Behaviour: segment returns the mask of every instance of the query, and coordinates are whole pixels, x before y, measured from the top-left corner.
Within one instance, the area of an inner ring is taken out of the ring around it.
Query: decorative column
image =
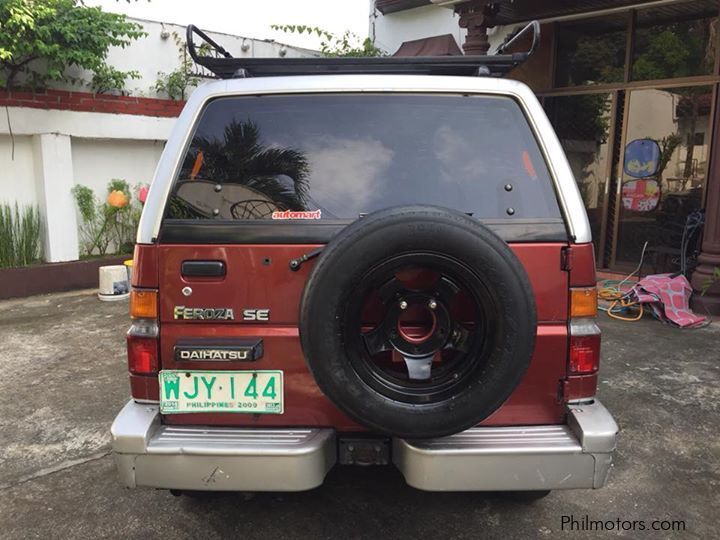
[[[57,262],[77,260],[79,256],[79,247],[75,203],[71,190],[74,185],[71,139],[68,135],[49,133],[33,135],[33,146],[36,189],[39,209],[44,221],[44,257],[47,262]]]
[[[701,292],[711,278],[716,267],[720,267],[720,120],[716,112],[713,128],[713,144],[710,167],[706,179],[705,223],[701,253],[698,259],[699,264],[692,276],[692,283],[694,291],[691,305],[696,312],[701,315],[708,313],[715,315],[720,315],[720,282],[716,282],[703,296]],[[716,111],[720,111],[720,92],[716,92]]]
[[[493,26],[492,19],[497,12],[497,6],[490,4],[483,0],[473,0],[455,5],[455,11],[459,16],[459,27],[467,29],[467,36],[465,41],[462,46],[465,55],[486,55],[490,47],[487,32],[487,28]]]

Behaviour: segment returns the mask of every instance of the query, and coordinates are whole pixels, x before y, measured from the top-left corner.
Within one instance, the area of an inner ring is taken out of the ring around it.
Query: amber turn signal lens
[[[133,318],[141,318],[154,319],[158,317],[158,312],[157,291],[153,290],[132,289],[130,297],[130,316]]]
[[[577,288],[571,289],[570,308],[570,317],[597,317],[598,307],[597,287],[591,287],[589,288]]]

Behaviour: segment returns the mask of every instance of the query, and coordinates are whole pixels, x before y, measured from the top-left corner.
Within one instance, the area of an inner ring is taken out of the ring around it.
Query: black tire
[[[505,242],[477,220],[455,211],[434,206],[408,206],[385,209],[360,219],[343,230],[324,249],[306,284],[300,307],[300,337],[308,366],[321,390],[347,415],[373,430],[407,438],[423,438],[449,435],[472,427],[493,413],[510,395],[517,386],[528,368],[536,336],[536,310],[530,284],[522,265]],[[370,378],[363,368],[363,355],[367,355],[346,323],[348,307],[364,285],[363,278],[388,260],[399,257],[412,257],[417,254],[443,258],[472,284],[487,325],[487,332],[467,354],[471,371],[466,370],[460,380],[432,394],[423,395],[423,389],[411,389],[414,393],[393,393]]]

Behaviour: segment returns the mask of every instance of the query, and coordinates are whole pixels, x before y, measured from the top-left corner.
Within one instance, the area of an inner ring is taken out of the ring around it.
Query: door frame
[[[538,94],[541,99],[559,97],[568,97],[597,94],[609,94],[611,101],[610,122],[608,128],[608,155],[605,174],[605,189],[600,203],[601,207],[600,237],[594,240],[597,244],[598,268],[605,270],[625,270],[617,266],[617,247],[621,212],[622,166],[627,138],[630,110],[630,96],[633,91],[642,90],[682,88],[697,86],[711,86],[712,97],[709,123],[714,126],[718,88],[718,77],[709,77],[695,78],[691,81],[687,79],[678,79],[670,81],[643,81],[643,84],[615,85],[613,90],[598,87],[588,88],[574,88],[570,91],[543,92]],[[711,149],[715,134],[710,129],[707,145]],[[703,189],[702,199],[705,201],[706,179]],[[619,110],[621,95],[624,100],[624,106]]]
[[[651,84],[641,87],[635,87],[625,90],[625,104],[622,119],[620,145],[615,149],[617,156],[613,158],[616,166],[613,172],[614,176],[615,191],[614,208],[606,210],[612,213],[612,221],[613,227],[609,254],[605,254],[610,263],[606,267],[611,270],[623,270],[627,268],[627,264],[618,264],[617,258],[621,216],[622,216],[622,198],[621,194],[623,182],[623,166],[625,158],[625,149],[628,142],[627,137],[630,120],[630,112],[631,96],[634,91],[651,90],[671,90],[675,88],[685,88],[699,86],[709,86],[712,98],[708,121],[710,127],[707,131],[708,141],[706,142],[708,149],[711,149],[715,135],[712,130],[715,116],[715,103],[718,90],[717,80],[707,83],[696,82],[692,84],[676,84],[671,86],[667,85],[660,88]],[[706,171],[703,185],[701,198],[704,208],[708,171]]]
[[[716,107],[720,84],[720,32],[716,32],[715,39],[716,51],[712,73],[708,74],[668,79],[634,81],[631,76],[633,53],[636,39],[637,16],[638,10],[648,6],[628,6],[625,15],[627,19],[625,56],[623,80],[612,83],[602,83],[590,86],[558,86],[557,81],[557,60],[561,22],[552,21],[552,61],[547,64],[547,74],[552,88],[538,89],[537,94],[540,99],[556,97],[595,94],[610,94],[612,98],[610,123],[607,141],[611,144],[607,164],[605,191],[602,200],[602,209],[599,238],[593,240],[598,243],[598,268],[612,270],[617,270],[617,243],[619,231],[619,220],[621,208],[622,164],[627,133],[630,93],[634,90],[661,89],[707,85],[712,87],[712,101],[710,113],[711,127],[716,125]],[[720,133],[712,129],[708,132],[709,162],[719,158],[713,151],[716,135],[720,138]],[[708,168],[702,194],[703,208],[706,207],[707,183]],[[621,95],[624,102],[621,115],[619,111]],[[588,19],[592,19],[594,15],[588,14]]]

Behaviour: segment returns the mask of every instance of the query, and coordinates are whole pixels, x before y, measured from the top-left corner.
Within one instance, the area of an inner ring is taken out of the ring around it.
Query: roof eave
[[[375,6],[378,11],[385,15],[429,5],[433,3],[431,0],[375,0]]]

